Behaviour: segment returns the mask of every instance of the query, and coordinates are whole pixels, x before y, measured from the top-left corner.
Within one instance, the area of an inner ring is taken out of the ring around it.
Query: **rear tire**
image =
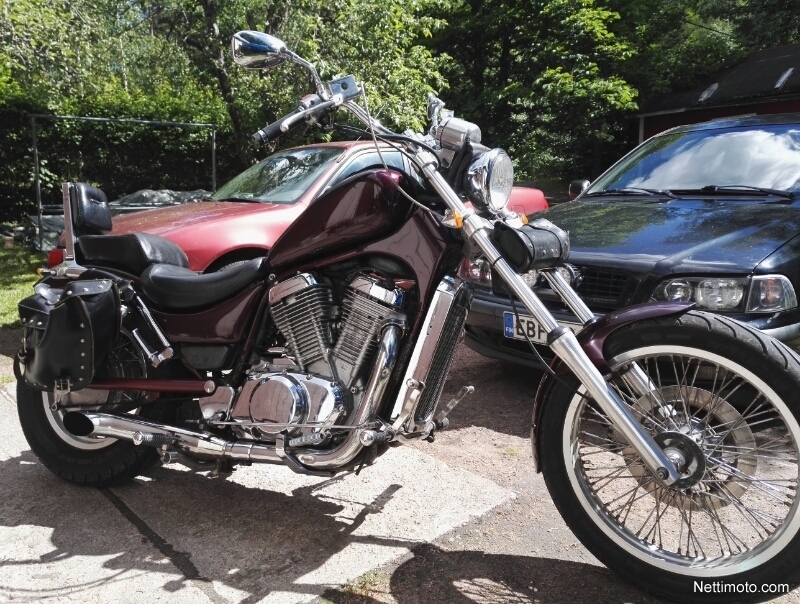
[[[17,381],[17,405],[20,422],[28,444],[44,466],[60,477],[77,484],[100,487],[118,485],[128,481],[155,464],[159,459],[156,449],[110,438],[96,437],[79,437],[71,434],[63,425],[64,409],[52,410],[53,393],[35,390]],[[125,329],[105,362],[102,377],[145,377],[147,370],[146,360]],[[101,408],[123,412],[137,405],[140,393],[130,392],[108,392],[85,389],[67,394],[71,404],[87,410]],[[160,409],[147,404],[140,415],[159,413]]]
[[[49,401],[53,394],[32,389],[18,381],[17,386],[17,403],[19,418],[25,437],[33,452],[46,468],[58,476],[76,484],[98,487],[119,485],[132,479],[159,460],[155,449],[142,446],[138,447],[129,442],[112,439],[94,439],[96,444],[91,443],[89,438],[72,437],[76,440],[71,445],[61,431],[56,431],[51,423]]]
[[[604,352],[614,373],[613,386],[653,436],[658,435],[664,448],[677,447],[700,465],[683,467],[695,482],[682,489],[661,487],[598,407],[575,392],[586,392],[573,375],[554,385],[544,402],[540,436],[543,471],[547,487],[564,520],[579,539],[604,564],[644,590],[681,602],[761,601],[786,592],[762,591],[762,586],[797,585],[800,554],[800,500],[798,496],[800,433],[800,359],[782,344],[750,328],[717,315],[691,311],[683,315],[634,323],[609,336]],[[631,361],[645,370],[665,404],[666,413],[646,395],[637,398],[619,377]],[[720,581],[727,592],[713,586]]]

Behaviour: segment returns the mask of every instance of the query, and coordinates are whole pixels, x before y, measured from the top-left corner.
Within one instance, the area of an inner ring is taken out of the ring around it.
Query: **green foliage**
[[[623,16],[612,28],[618,35],[628,40],[637,51],[636,55],[622,67],[621,75],[640,91],[643,103],[652,98],[672,91],[690,87],[700,78],[716,71],[743,58],[742,47],[731,23],[716,16],[704,6],[706,0],[675,0],[668,2],[657,0],[608,0],[609,4]]]
[[[350,0],[340,3],[306,0],[290,3],[260,0],[133,0],[0,0],[0,115],[4,145],[0,149],[0,219],[11,220],[34,208],[32,145],[28,113],[137,118],[167,121],[215,123],[218,127],[218,182],[222,182],[252,163],[259,154],[249,143],[250,133],[295,108],[298,98],[311,90],[306,72],[290,64],[268,73],[248,71],[232,64],[229,48],[230,37],[240,29],[260,29],[284,38],[287,44],[318,65],[324,79],[351,73],[367,81],[372,110],[394,128],[423,127],[425,92],[447,85],[439,70],[446,57],[438,57],[417,42],[444,25],[442,20],[422,15],[439,0]],[[60,181],[77,178],[101,186],[112,199],[140,188],[209,189],[211,178],[209,132],[204,130],[93,123],[39,121],[39,138],[44,203],[58,203]],[[314,137],[299,135],[279,141],[301,143]]]
[[[618,75],[620,66],[634,54],[631,46],[612,32],[609,26],[620,16],[590,0],[540,0],[509,2],[492,1],[464,1],[453,11],[450,27],[434,40],[435,46],[456,58],[448,74],[454,94],[448,97],[449,104],[482,126],[486,143],[507,148],[516,162],[517,177],[530,179],[591,172],[598,147],[615,141],[620,129],[618,119],[622,114],[636,109],[636,90]]]
[[[796,0],[700,0],[698,3],[702,11],[716,19],[729,23],[735,36],[747,50],[756,50],[800,42],[800,8]]]
[[[33,208],[33,164],[29,113],[118,117],[217,124],[219,183],[270,151],[253,149],[249,134],[295,108],[299,97],[314,90],[305,71],[287,63],[267,73],[249,71],[232,64],[228,41],[238,29],[259,29],[284,39],[289,47],[316,64],[325,80],[350,73],[366,82],[371,111],[393,129],[425,129],[424,94],[436,90],[458,114],[481,125],[487,145],[506,147],[515,161],[519,180],[594,176],[633,144],[631,114],[652,98],[693,85],[702,76],[738,61],[747,51],[800,40],[800,17],[793,0],[423,0],[124,0],[0,0],[0,220],[18,219]],[[76,178],[100,185],[113,198],[143,187],[189,189],[210,187],[209,132],[204,130],[60,122],[38,123],[44,203],[59,203],[59,182]],[[283,137],[278,145],[299,144],[331,136],[302,130]]]
[[[37,269],[43,266],[42,258],[19,248],[8,250],[0,248],[0,328],[18,327],[20,325],[17,305],[19,301],[33,293],[32,287],[41,278],[37,273]]]

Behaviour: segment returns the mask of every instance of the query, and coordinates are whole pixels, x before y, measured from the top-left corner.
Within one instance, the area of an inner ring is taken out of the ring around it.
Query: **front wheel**
[[[542,465],[546,484],[564,520],[586,547],[606,565],[643,589],[679,601],[755,601],[771,598],[796,585],[800,555],[800,502],[798,498],[800,424],[800,359],[785,346],[748,327],[716,315],[692,311],[681,316],[638,322],[611,335],[604,350],[612,371],[612,385],[686,478],[681,488],[663,488],[593,400],[584,397],[585,390],[572,376],[553,386],[545,401],[541,427]],[[653,394],[635,392],[622,377],[635,362],[647,375]]]

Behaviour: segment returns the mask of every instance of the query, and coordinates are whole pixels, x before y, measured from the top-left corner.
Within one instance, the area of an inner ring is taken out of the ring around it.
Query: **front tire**
[[[800,554],[800,500],[797,496],[800,448],[800,359],[785,346],[743,325],[713,314],[690,312],[683,315],[634,323],[611,335],[604,350],[613,374],[612,386],[663,448],[675,451],[690,482],[683,489],[662,487],[596,404],[580,395],[586,391],[573,376],[553,386],[546,399],[541,426],[542,465],[546,484],[562,517],[579,539],[603,563],[643,589],[679,601],[758,601],[776,596],[762,587],[797,583]],[[659,398],[634,394],[621,377],[632,363],[637,363],[647,374]]]

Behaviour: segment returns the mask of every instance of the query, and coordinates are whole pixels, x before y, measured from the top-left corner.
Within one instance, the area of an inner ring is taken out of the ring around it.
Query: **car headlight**
[[[797,307],[797,299],[795,291],[789,279],[781,275],[754,276],[750,281],[748,294],[748,280],[743,278],[682,278],[665,281],[657,287],[652,297],[656,300],[695,302],[699,308],[717,311],[745,311],[749,313],[769,313]]]
[[[750,293],[746,312],[773,312],[797,307],[797,299],[795,291],[790,281],[785,276],[779,275],[754,276],[751,282]]]
[[[500,212],[506,207],[512,191],[514,174],[512,161],[503,149],[495,148],[485,153],[472,163],[467,171],[466,186],[466,191],[468,198],[482,209],[486,209],[495,214]]]
[[[693,302],[700,308],[716,311],[728,311],[741,310],[747,284],[747,279],[723,277],[719,278],[683,278],[666,281],[657,287],[653,295],[654,300]]]
[[[472,283],[486,287],[491,288],[492,284],[491,269],[491,265],[485,259],[479,258],[475,259],[465,258],[459,267],[458,276]]]

